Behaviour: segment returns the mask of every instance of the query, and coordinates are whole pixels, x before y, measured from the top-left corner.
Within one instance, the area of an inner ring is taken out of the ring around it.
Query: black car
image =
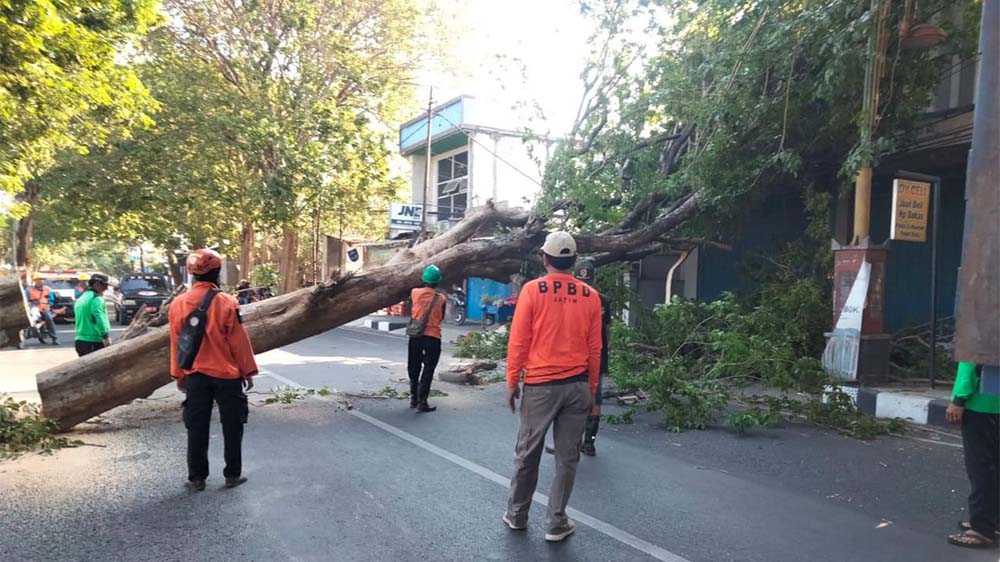
[[[120,296],[116,305],[116,322],[126,326],[137,313],[144,308],[155,313],[171,294],[170,283],[166,276],[147,274],[130,274],[121,278],[119,289]]]

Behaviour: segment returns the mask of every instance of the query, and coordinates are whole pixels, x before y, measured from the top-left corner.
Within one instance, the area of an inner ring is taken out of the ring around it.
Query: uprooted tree
[[[534,211],[501,210],[489,204],[469,212],[464,220],[443,235],[418,241],[384,266],[250,305],[242,315],[256,351],[263,352],[325,331],[404,299],[426,265],[435,262],[452,281],[474,276],[506,280],[534,255],[547,232],[558,227],[575,232],[580,253],[593,256],[597,264],[636,259],[668,247],[689,247],[693,240],[736,236],[739,220],[776,190],[832,196],[853,174],[858,162],[893,149],[891,140],[861,145],[856,141],[858,94],[864,82],[869,4],[848,0],[792,6],[781,0],[712,0],[692,5],[634,0],[587,3],[588,10],[599,22],[594,59],[583,75],[585,90],[575,128],[547,166],[543,193]],[[144,396],[168,382],[168,334],[163,326],[39,375],[38,384],[46,415],[64,429],[133,399]],[[881,128],[894,131],[905,130],[924,107],[941,65],[955,50],[954,43],[934,53],[890,49],[892,76],[885,82]],[[913,18],[935,13],[949,1],[922,2]],[[653,34],[661,38],[659,50],[633,38]],[[823,262],[823,254],[806,247],[802,252],[813,263]],[[668,28],[658,23],[663,10],[673,11]]]

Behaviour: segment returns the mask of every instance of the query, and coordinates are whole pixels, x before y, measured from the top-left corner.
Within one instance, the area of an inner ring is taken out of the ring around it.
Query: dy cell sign
[[[904,241],[925,242],[927,238],[928,215],[931,184],[927,183],[901,179],[894,179],[893,184],[892,215],[891,224],[891,239]]]

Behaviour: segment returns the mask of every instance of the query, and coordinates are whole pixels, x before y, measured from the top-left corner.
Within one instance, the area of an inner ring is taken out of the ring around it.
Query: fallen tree
[[[9,347],[16,347],[21,341],[20,331],[29,326],[29,321],[26,304],[20,280],[15,276],[0,278],[0,348]]]
[[[260,353],[319,334],[402,300],[419,281],[422,269],[433,262],[444,272],[446,281],[475,276],[504,280],[519,271],[525,258],[536,253],[547,233],[544,217],[518,210],[502,212],[489,203],[473,211],[455,228],[435,238],[426,240],[398,254],[388,265],[355,275],[351,275],[243,307],[242,317],[256,352]],[[37,381],[45,416],[64,430],[115,407],[146,396],[169,382],[169,334],[165,326],[144,326],[145,333],[94,353],[40,373]],[[698,196],[688,196],[685,201],[646,227],[622,234],[578,237],[580,253],[601,255],[604,262],[610,261],[617,256],[634,258],[636,248],[652,253],[654,244],[696,212]],[[486,239],[475,237],[498,228],[513,229],[506,234]]]

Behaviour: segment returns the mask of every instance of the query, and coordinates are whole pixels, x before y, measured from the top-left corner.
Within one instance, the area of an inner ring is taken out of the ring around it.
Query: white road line
[[[904,436],[904,438],[922,442],[932,444],[950,447],[957,448],[963,448],[962,444],[951,443],[916,437]]]
[[[277,374],[272,371],[263,368],[259,368],[258,371],[261,375],[265,375],[273,378],[289,386],[299,388],[307,388],[302,385],[282,376]]]
[[[355,417],[476,474],[505,488],[509,488],[509,479],[478,464],[448,451],[405,431],[355,409],[351,409],[347,412]],[[572,519],[635,549],[663,562],[691,562],[683,557],[633,535],[615,526],[572,508],[568,507],[566,512]],[[272,377],[288,385],[301,388],[308,388],[266,369],[260,369],[261,373]],[[537,492],[533,496],[533,501],[543,505],[548,505],[548,496]],[[316,396],[319,400],[330,401],[328,397]]]

